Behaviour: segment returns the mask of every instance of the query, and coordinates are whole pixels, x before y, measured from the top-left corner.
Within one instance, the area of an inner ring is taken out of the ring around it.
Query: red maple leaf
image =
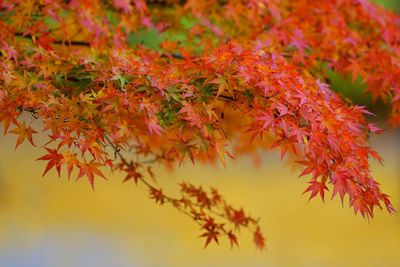
[[[257,227],[253,234],[253,241],[257,248],[261,250],[263,250],[265,247],[265,239],[259,227]]]
[[[211,227],[213,228],[208,228],[205,233],[199,236],[201,237],[205,237],[206,239],[205,245],[204,248],[206,248],[209,244],[211,241],[215,241],[218,245],[219,244],[218,237],[219,239],[220,232],[215,229],[215,227]]]
[[[320,195],[323,201],[324,201],[324,191],[328,189],[324,183],[313,180],[307,183],[311,184],[303,193],[303,194],[307,192],[311,192],[311,194],[309,200],[310,200],[316,196],[318,194]]]
[[[57,149],[44,148],[47,150],[48,154],[41,157],[36,160],[44,160],[48,161],[44,172],[42,175],[42,176],[46,175],[47,172],[54,167],[56,168],[58,175],[59,176],[60,176],[61,166],[61,162],[64,158],[62,154],[59,154]]]

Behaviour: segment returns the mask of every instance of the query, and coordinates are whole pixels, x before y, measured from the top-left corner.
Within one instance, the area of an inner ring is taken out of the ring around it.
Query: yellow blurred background
[[[156,170],[161,185],[169,192],[174,192],[179,181],[186,180],[196,184],[216,187],[235,207],[242,207],[256,217],[262,217],[261,224],[267,239],[267,251],[261,253],[255,249],[247,232],[243,231],[240,237],[240,247],[232,249],[226,241],[219,246],[213,244],[203,250],[204,240],[199,238],[200,233],[197,225],[184,215],[169,206],[160,206],[148,198],[147,190],[142,186],[136,186],[132,183],[122,183],[121,175],[107,173],[108,181],[97,179],[95,192],[91,188],[86,180],[68,181],[65,174],[59,179],[53,169],[46,177],[40,178],[46,163],[34,161],[45,152],[26,143],[14,152],[15,136],[0,137],[0,267],[21,266],[25,267],[70,266],[82,267],[101,266],[258,266],[400,266],[400,218],[398,213],[392,215],[379,211],[370,222],[355,214],[346,206],[342,207],[339,199],[327,200],[325,205],[319,198],[308,202],[308,196],[300,194],[305,190],[307,178],[297,178],[299,171],[292,171],[290,165],[281,162],[277,153],[272,152],[264,153],[262,166],[256,169],[249,159],[243,158],[228,162],[227,168],[188,164],[169,173],[160,168]],[[372,146],[379,151],[385,160],[385,167],[373,162],[374,176],[381,182],[383,190],[391,196],[395,208],[400,209],[400,178],[399,173],[400,149],[400,134],[389,131],[373,139]]]

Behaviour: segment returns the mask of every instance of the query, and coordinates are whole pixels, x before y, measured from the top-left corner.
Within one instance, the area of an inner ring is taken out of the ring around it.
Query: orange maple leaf
[[[21,144],[23,143],[26,138],[33,146],[35,146],[32,135],[38,132],[34,130],[30,127],[26,127],[26,126],[25,122],[23,122],[18,124],[17,128],[14,129],[9,132],[19,135],[18,136],[16,144],[15,149]]]
[[[83,162],[79,163],[79,172],[78,176],[76,180],[80,179],[84,174],[87,177],[90,184],[93,190],[94,190],[94,176],[96,175],[106,179],[104,175],[102,173],[98,168],[98,167],[103,166],[100,163],[96,162],[93,160],[89,162],[86,161],[86,158]]]

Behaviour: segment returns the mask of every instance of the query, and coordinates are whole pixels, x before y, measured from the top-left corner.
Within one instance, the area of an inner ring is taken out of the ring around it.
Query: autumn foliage
[[[394,211],[388,197],[380,189],[370,170],[369,162],[371,158],[382,160],[369,146],[368,139],[371,133],[381,133],[380,129],[365,118],[372,114],[363,107],[350,103],[331,90],[327,72],[331,70],[363,81],[372,97],[391,104],[390,122],[394,127],[400,123],[400,17],[365,0],[294,1],[276,0],[166,0],[162,1],[126,0],[103,1],[97,0],[22,0],[0,0],[0,119],[5,133],[17,135],[16,148],[26,141],[35,146],[34,136],[40,132],[48,136],[43,155],[38,160],[46,162],[45,174],[54,168],[59,174],[65,168],[68,178],[87,178],[92,188],[97,177],[105,178],[101,170],[107,168],[124,173],[125,181],[146,184],[155,203],[172,205],[198,223],[206,246],[225,237],[233,247],[238,244],[237,235],[242,227],[250,229],[255,245],[259,248],[266,246],[258,221],[242,209],[233,207],[214,189],[207,190],[188,183],[180,183],[180,196],[170,196],[157,186],[152,166],[157,163],[170,168],[187,160],[194,162],[216,162],[246,154],[257,156],[260,149],[279,148],[283,157],[287,154],[302,167],[301,175],[307,175],[309,185],[305,190],[312,198],[318,195],[323,199],[330,189],[332,198],[338,194],[343,202],[346,196],[355,213],[370,218],[376,207]]]

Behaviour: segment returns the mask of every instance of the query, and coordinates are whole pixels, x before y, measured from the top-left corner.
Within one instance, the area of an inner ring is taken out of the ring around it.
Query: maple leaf
[[[8,131],[9,128],[11,124],[18,125],[17,117],[19,116],[19,113],[13,109],[9,110],[11,111],[6,112],[2,112],[0,115],[0,121],[4,122],[3,123],[3,135],[5,135]]]
[[[206,232],[199,236],[201,237],[205,237],[206,239],[206,240],[204,248],[206,248],[210,243],[212,241],[217,242],[215,243],[219,244],[219,240],[218,239],[220,234],[221,233],[214,228],[216,227],[211,227],[213,228],[208,228]]]
[[[16,134],[17,135],[18,135],[16,143],[15,149],[27,139],[33,146],[35,146],[32,135],[38,132],[34,130],[30,127],[26,127],[25,121],[17,125],[17,128],[14,129],[9,132]]]
[[[79,170],[78,177],[75,179],[77,180],[81,178],[81,177],[85,175],[87,177],[90,184],[93,190],[94,190],[94,179],[95,175],[99,176],[105,179],[106,179],[102,172],[97,168],[103,165],[93,160],[89,162],[85,161],[87,160],[85,158],[83,162],[79,162],[78,166]]]
[[[391,214],[396,212],[396,211],[392,205],[389,199],[389,196],[385,194],[382,194],[381,196],[384,202],[389,213],[391,213]]]
[[[130,162],[130,163],[124,166],[126,167],[122,169],[125,173],[126,171],[126,176],[123,181],[124,182],[128,181],[129,180],[133,179],[136,185],[138,183],[139,179],[142,179],[143,177],[142,173],[141,173],[137,171],[138,165],[133,163],[134,162]]]
[[[261,232],[260,228],[258,226],[255,231],[253,233],[253,241],[257,248],[261,250],[263,250],[265,247],[265,239]]]
[[[212,217],[208,217],[210,218],[205,219],[205,221],[202,227],[202,229],[209,230],[209,229],[213,229],[217,227],[217,225]]]
[[[76,153],[72,153],[69,151],[65,151],[63,152],[62,153],[62,157],[63,157],[61,161],[59,162],[62,164],[66,164],[67,168],[68,179],[69,179],[72,171],[74,167],[75,166],[79,165],[79,163],[76,157],[77,155]]]
[[[233,212],[230,216],[230,219],[234,225],[237,229],[241,226],[246,226],[248,222],[248,220],[245,214],[243,209],[239,209],[241,210],[233,210]]]
[[[165,200],[165,196],[162,191],[161,189],[151,188],[150,189],[150,198],[155,200],[156,203],[160,203],[161,205],[164,204]]]
[[[264,95],[265,98],[270,91],[271,91],[271,87],[269,83],[268,82],[264,80],[265,81],[261,81],[255,85],[259,87],[262,89],[263,89]]]
[[[219,96],[226,91],[228,91],[232,96],[233,94],[233,90],[228,83],[228,82],[225,77],[221,76],[219,76],[219,77],[210,81],[209,83],[218,85],[217,94],[217,96]]]
[[[336,174],[332,176],[331,181],[334,186],[333,188],[332,199],[334,198],[338,192],[341,199],[342,204],[343,206],[343,202],[344,196],[348,191],[348,189],[345,176],[341,174]]]
[[[146,123],[148,127],[148,130],[151,136],[154,133],[158,134],[156,135],[161,135],[161,131],[162,132],[164,131],[162,127],[160,126],[158,121],[157,118],[153,117],[149,117],[151,118],[146,118]]]
[[[181,109],[178,113],[179,114],[185,114],[185,115],[184,119],[188,121],[189,121],[191,126],[195,126],[201,128],[203,123],[202,124],[202,119],[199,113],[195,111],[192,104],[190,103],[186,103]]]
[[[211,188],[212,202],[217,205],[222,201],[222,197],[218,191],[215,188]]]
[[[230,242],[231,247],[232,249],[235,244],[238,248],[238,243],[236,235],[231,231],[229,231],[228,234],[227,232],[228,238]]]
[[[358,61],[354,59],[350,59],[349,61],[350,63],[345,70],[351,72],[352,78],[352,80],[354,83],[359,76],[364,77],[366,73]]]
[[[45,149],[47,150],[48,154],[41,157],[36,160],[43,160],[48,161],[44,172],[41,176],[45,176],[48,171],[54,167],[56,168],[59,177],[60,175],[62,161],[64,158],[63,154],[59,154],[57,149],[51,149],[46,147]]]
[[[225,155],[226,155],[232,159],[234,159],[234,157],[226,148],[227,144],[225,140],[219,139],[220,140],[216,140],[214,144],[214,148],[218,155],[221,162],[224,166],[226,166]]]
[[[379,128],[374,124],[373,123],[369,123],[368,126],[369,131],[373,132],[371,133],[379,134],[383,133],[383,130]]]
[[[324,183],[313,180],[307,183],[311,184],[303,193],[303,194],[307,192],[311,192],[311,194],[309,200],[310,200],[316,196],[318,194],[320,195],[323,201],[324,201],[324,194],[325,190],[329,190],[328,189]]]
[[[354,209],[354,213],[356,214],[359,212],[363,217],[367,216],[368,218],[373,216],[372,210],[368,207],[365,201],[362,196],[358,195],[359,196],[354,197],[352,201],[351,200],[351,205],[352,205]]]

